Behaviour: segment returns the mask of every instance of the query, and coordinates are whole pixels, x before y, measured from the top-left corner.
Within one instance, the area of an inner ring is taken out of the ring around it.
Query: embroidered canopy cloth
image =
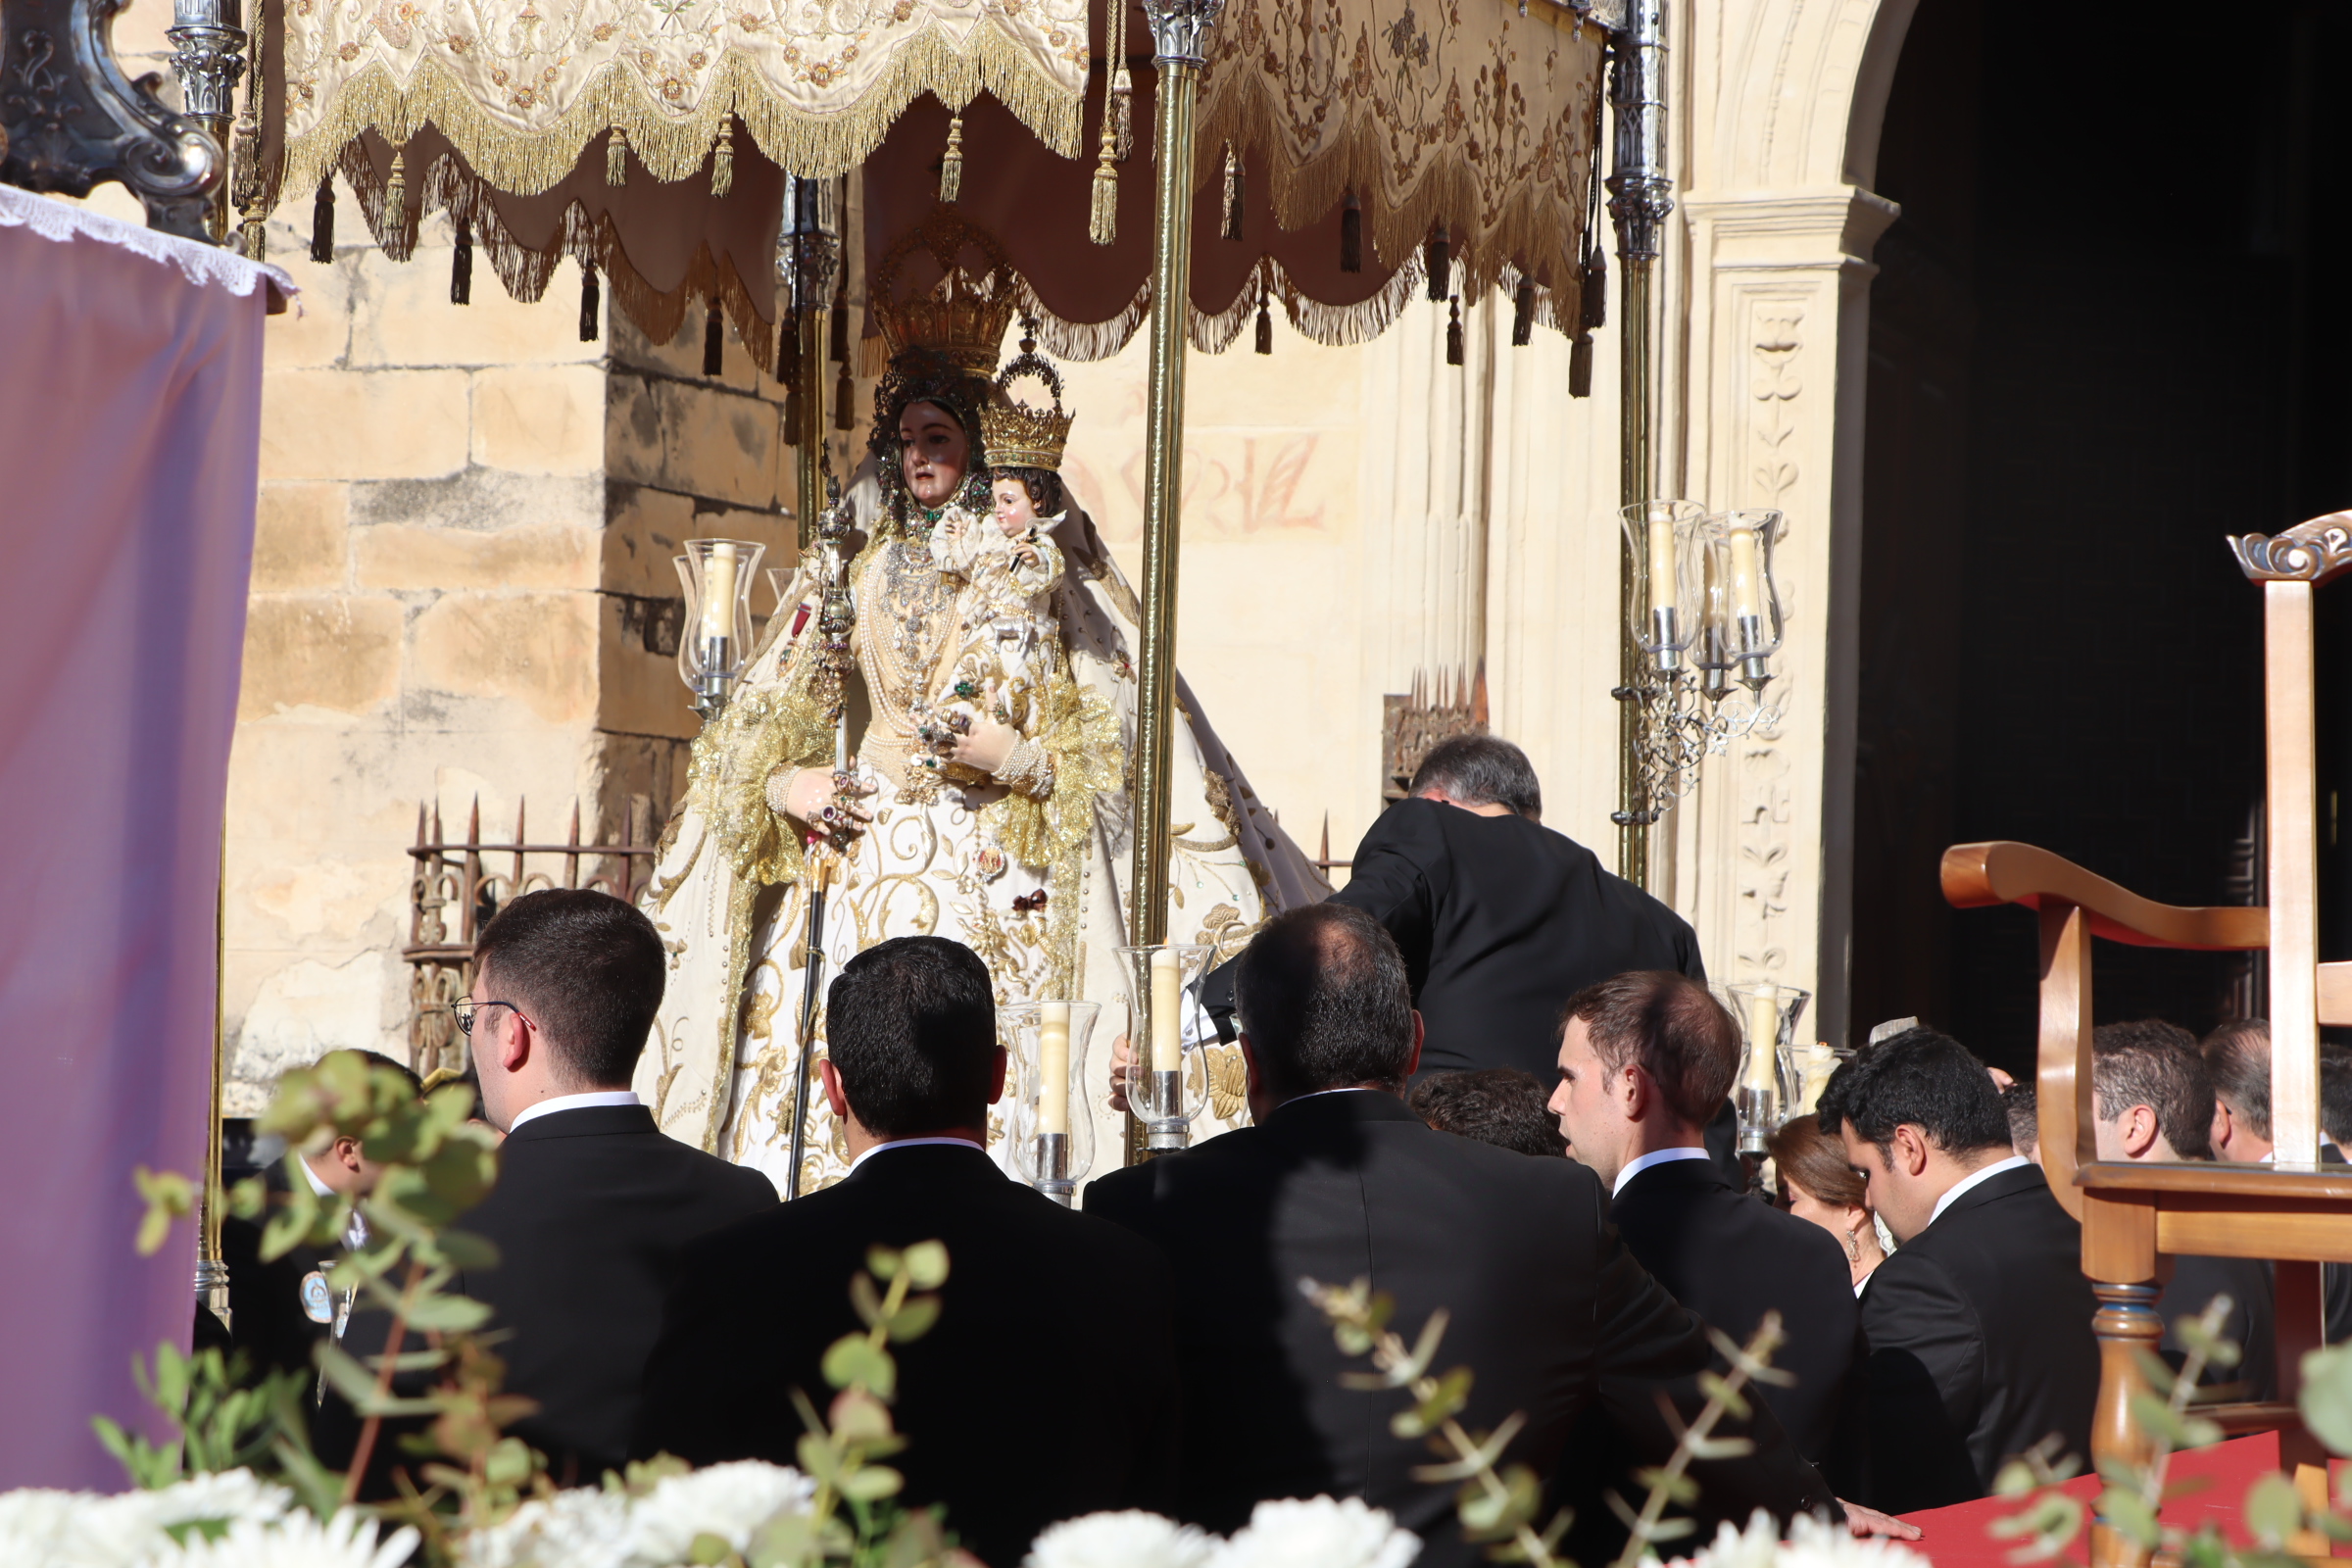
[[[780,211],[783,170],[813,177],[863,167],[868,260],[920,219],[938,193],[950,110],[964,110],[960,203],[1011,248],[1061,352],[1116,350],[1148,309],[1152,206],[1150,32],[1133,7],[1122,24],[1133,69],[1132,152],[1117,162],[1117,240],[1102,248],[1087,238],[1108,80],[1102,0],[837,0],[827,5],[730,0],[283,0],[282,40],[268,54],[270,186],[300,202],[335,168],[359,188],[368,223],[390,252],[404,256],[424,213],[463,215],[511,291],[531,299],[564,254],[598,265],[633,320],[665,339],[693,300],[718,299],[764,366],[773,362],[774,288],[766,252]],[[1225,347],[1266,295],[1319,342],[1362,341],[1383,328],[1421,280],[1425,239],[1442,226],[1462,299],[1528,277],[1542,289],[1537,318],[1570,329],[1592,187],[1603,30],[1585,11],[1544,0],[1229,0],[1209,35],[1199,118],[1193,338],[1203,347]],[[1358,207],[1360,270],[1340,268],[1342,212]],[[1240,244],[1221,237],[1228,201],[1242,214]]]

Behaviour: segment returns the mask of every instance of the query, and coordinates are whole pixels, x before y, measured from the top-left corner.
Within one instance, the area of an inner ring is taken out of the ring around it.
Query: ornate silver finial
[[[1205,36],[1222,11],[1224,0],[1141,0],[1154,41],[1155,59],[1158,64],[1188,64],[1198,67],[1205,62]]]
[[[1614,172],[1605,182],[1611,194],[1608,209],[1618,227],[1620,257],[1644,260],[1658,256],[1663,223],[1674,208],[1666,163],[1667,113],[1664,98],[1663,0],[1629,0],[1624,9],[1624,24],[1612,38],[1612,99],[1615,118]]]
[[[2230,546],[2247,578],[2254,581],[2303,581],[2317,584],[2352,565],[2352,511],[2330,514],[2309,520],[2274,536],[2255,534],[2229,537]]]

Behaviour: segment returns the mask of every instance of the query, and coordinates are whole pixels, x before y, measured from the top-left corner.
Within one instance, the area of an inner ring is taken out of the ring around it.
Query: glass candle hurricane
[[[1692,659],[1704,669],[1734,674],[1753,692],[1769,681],[1768,658],[1782,643],[1785,607],[1774,574],[1774,552],[1785,526],[1782,513],[1771,510],[1737,510],[1709,516],[1699,527],[1700,577],[1698,637]]]
[[[1802,1085],[1791,1048],[1795,1025],[1810,998],[1809,992],[1767,980],[1727,985],[1722,993],[1743,1036],[1742,1057],[1732,1095],[1739,1121],[1740,1150],[1743,1153],[1764,1153],[1766,1138],[1790,1117],[1801,1098]]]
[[[1189,1125],[1206,1102],[1207,1067],[1200,1047],[1215,1032],[1198,1000],[1199,987],[1216,952],[1202,945],[1164,944],[1119,948],[1130,1011],[1127,1092],[1131,1113],[1147,1127],[1147,1148],[1155,1152],[1181,1150],[1189,1143]]]
[[[1088,1174],[1093,1158],[1093,1126],[1086,1088],[1085,1061],[1091,1035],[1100,1011],[1099,1004],[1049,1000],[998,1008],[999,1038],[1011,1056],[1009,1138],[1015,1167],[1024,1181],[1068,1207],[1076,1184]]]
[[[709,715],[725,703],[733,681],[740,675],[753,646],[754,635],[750,597],[765,546],[752,541],[713,538],[686,540],[685,554],[674,559],[685,592],[685,609],[677,655],[681,678],[695,695],[697,710]]]
[[[1629,604],[1629,631],[1659,673],[1678,671],[1701,622],[1701,564],[1700,530],[1706,514],[1698,504],[1687,501],[1654,500],[1620,509],[1621,525],[1641,581],[1646,585],[1646,608],[1637,611]]]

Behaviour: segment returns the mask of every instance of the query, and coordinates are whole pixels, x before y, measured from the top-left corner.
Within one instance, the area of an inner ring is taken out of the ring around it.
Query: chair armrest
[[[1962,908],[2017,904],[2039,910],[2049,903],[2080,907],[2088,913],[2093,936],[2131,945],[2211,951],[2265,949],[2269,944],[2268,909],[2257,906],[2175,906],[2146,900],[2050,852],[2013,841],[1956,845],[1945,852],[1941,864],[1941,885],[1948,903]]]

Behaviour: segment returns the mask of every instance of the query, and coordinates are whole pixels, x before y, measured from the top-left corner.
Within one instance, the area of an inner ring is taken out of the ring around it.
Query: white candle
[[[1181,1068],[1181,1032],[1179,1012],[1182,986],[1180,956],[1173,949],[1162,948],[1153,952],[1151,961],[1152,1019],[1151,1063],[1154,1072],[1174,1072]]]
[[[1736,629],[1739,617],[1761,617],[1761,609],[1758,537],[1753,527],[1735,527],[1729,531],[1731,593]]]
[[[1669,507],[1652,504],[1647,514],[1649,564],[1649,598],[1654,619],[1654,611],[1675,607],[1677,603],[1676,551],[1672,511]]]
[[[1780,1014],[1777,990],[1767,990],[1751,996],[1748,1003],[1748,1027],[1752,1044],[1745,1080],[1746,1086],[1756,1089],[1774,1088]]]
[[[737,545],[732,541],[721,540],[714,544],[705,564],[703,603],[701,609],[701,631],[705,639],[732,637],[734,633],[738,575]]]
[[[1066,1002],[1047,1002],[1040,1005],[1039,1048],[1040,1096],[1038,1128],[1042,1134],[1066,1134],[1069,1129],[1069,1057],[1070,1004]]]

